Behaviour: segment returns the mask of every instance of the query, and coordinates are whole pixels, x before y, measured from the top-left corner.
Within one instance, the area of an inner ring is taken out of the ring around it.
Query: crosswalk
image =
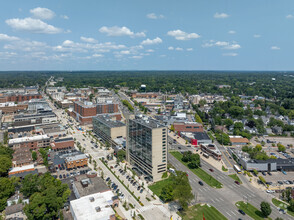
[[[158,205],[150,204],[151,205],[141,207],[137,209],[141,212],[141,213],[149,210],[158,209],[163,213],[165,214],[163,215],[169,216],[170,214],[168,210],[164,207],[162,205]]]

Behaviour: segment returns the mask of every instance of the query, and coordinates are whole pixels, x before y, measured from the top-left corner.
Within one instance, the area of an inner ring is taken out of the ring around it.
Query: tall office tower
[[[147,117],[137,116],[133,119],[129,119],[127,127],[127,160],[133,167],[136,171],[143,175],[150,180],[155,182],[161,180],[162,175],[167,169],[167,158],[168,146],[167,135],[168,129],[157,121]]]

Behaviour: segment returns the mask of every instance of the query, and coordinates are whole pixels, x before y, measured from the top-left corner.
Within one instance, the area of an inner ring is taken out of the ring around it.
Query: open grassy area
[[[178,213],[182,218],[184,220],[203,220],[203,214],[206,220],[226,220],[227,218],[220,213],[217,209],[211,206],[198,204],[188,208],[189,209],[183,212],[178,212]]]
[[[278,207],[283,209],[287,209],[288,208],[285,208],[289,206],[285,203],[281,201],[274,198],[273,197],[272,202],[273,204]],[[294,212],[287,210],[287,213],[292,216],[294,217]]]
[[[190,169],[190,170],[211,187],[222,188],[222,184],[210,175],[200,168],[195,168],[197,169]],[[182,154],[179,152],[173,151],[175,152],[170,152],[173,156],[186,166],[188,167],[186,163],[181,160],[182,158]]]
[[[164,187],[171,184],[171,180],[172,181],[170,177],[164,180],[159,181],[155,183],[150,186],[148,186],[151,191],[158,196],[160,196],[163,186]]]
[[[222,171],[227,172],[229,170],[224,166],[222,166]]]
[[[242,184],[242,182],[238,176],[237,174],[230,174],[232,175],[228,175],[228,176],[237,181],[241,184]]]
[[[249,203],[248,204],[242,201],[240,201],[236,203],[237,208],[243,210],[247,215],[251,217],[255,220],[263,220],[264,218],[264,217],[261,211],[259,210],[255,207]]]

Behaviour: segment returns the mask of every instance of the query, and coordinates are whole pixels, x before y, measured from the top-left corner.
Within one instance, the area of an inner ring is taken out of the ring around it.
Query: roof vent
[[[100,212],[101,210],[100,206],[99,206],[95,208],[96,212]]]
[[[94,197],[91,197],[89,198],[90,202],[94,202],[95,201]]]

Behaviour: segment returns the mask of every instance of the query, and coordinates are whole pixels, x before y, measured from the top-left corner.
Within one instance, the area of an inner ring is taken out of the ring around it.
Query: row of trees
[[[128,108],[130,112],[133,112],[134,110],[133,106],[126,100],[124,100],[122,101],[123,105],[124,105]]]
[[[190,151],[188,151],[183,153],[183,156],[181,160],[186,163],[188,163],[188,167],[191,169],[197,168],[201,166],[200,162],[200,158],[199,154],[194,154]]]

